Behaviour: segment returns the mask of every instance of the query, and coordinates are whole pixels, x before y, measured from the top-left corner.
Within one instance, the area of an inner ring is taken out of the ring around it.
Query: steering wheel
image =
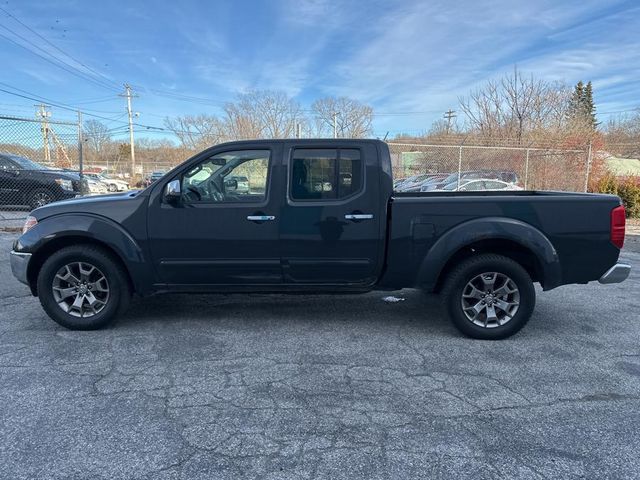
[[[196,201],[201,201],[202,197],[202,195],[198,189],[192,186],[187,186],[186,189],[187,190],[186,195],[188,199],[192,194],[196,197]]]

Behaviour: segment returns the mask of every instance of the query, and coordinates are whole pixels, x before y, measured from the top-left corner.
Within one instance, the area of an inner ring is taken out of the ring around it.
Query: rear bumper
[[[618,283],[622,282],[627,279],[629,275],[631,270],[631,266],[627,264],[617,263],[603,274],[598,281],[603,284],[607,284]]]
[[[28,265],[32,255],[31,253],[24,253],[12,251],[10,253],[10,259],[11,269],[13,274],[17,280],[24,284],[28,285],[27,274]]]

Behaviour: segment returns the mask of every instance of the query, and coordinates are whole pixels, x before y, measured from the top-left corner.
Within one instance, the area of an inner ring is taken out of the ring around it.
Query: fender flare
[[[419,268],[417,282],[419,286],[429,291],[434,289],[446,264],[456,252],[463,248],[479,241],[492,239],[513,241],[531,252],[536,258],[541,270],[542,277],[540,281],[545,291],[554,288],[561,284],[562,275],[560,261],[556,249],[550,241],[540,230],[525,222],[514,219],[502,217],[483,217],[462,223],[443,234],[428,251]]]
[[[65,213],[45,218],[18,239],[14,248],[19,251],[36,254],[54,241],[70,237],[83,237],[95,243],[104,244],[114,252],[120,258],[132,281],[137,292],[146,291],[146,287],[149,282],[144,280],[148,275],[148,266],[143,249],[127,230],[123,226],[108,218],[98,215],[87,213]]]

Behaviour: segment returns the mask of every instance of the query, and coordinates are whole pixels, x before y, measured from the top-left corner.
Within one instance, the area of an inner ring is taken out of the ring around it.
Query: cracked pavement
[[[640,478],[640,253],[625,252],[622,257],[634,266],[631,278],[624,284],[569,286],[539,295],[533,319],[518,336],[497,343],[465,339],[444,319],[436,297],[409,290],[399,292],[407,301],[391,304],[382,302],[383,293],[344,296],[174,295],[134,300],[128,313],[107,331],[71,332],[50,321],[26,288],[12,278],[6,253],[0,264],[0,478],[210,479],[385,478],[598,478]],[[15,235],[0,234],[0,249],[7,253]]]

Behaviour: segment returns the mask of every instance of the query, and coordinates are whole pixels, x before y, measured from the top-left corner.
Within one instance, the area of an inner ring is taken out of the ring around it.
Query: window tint
[[[290,195],[293,200],[309,200],[340,199],[348,197],[360,191],[362,187],[362,163],[359,150],[351,149],[295,149],[291,165],[290,186]]]
[[[265,200],[268,178],[270,152],[266,150],[245,150],[239,151],[227,152],[213,156],[202,162],[186,173],[182,179],[182,195],[185,203],[214,203],[261,202]]]

